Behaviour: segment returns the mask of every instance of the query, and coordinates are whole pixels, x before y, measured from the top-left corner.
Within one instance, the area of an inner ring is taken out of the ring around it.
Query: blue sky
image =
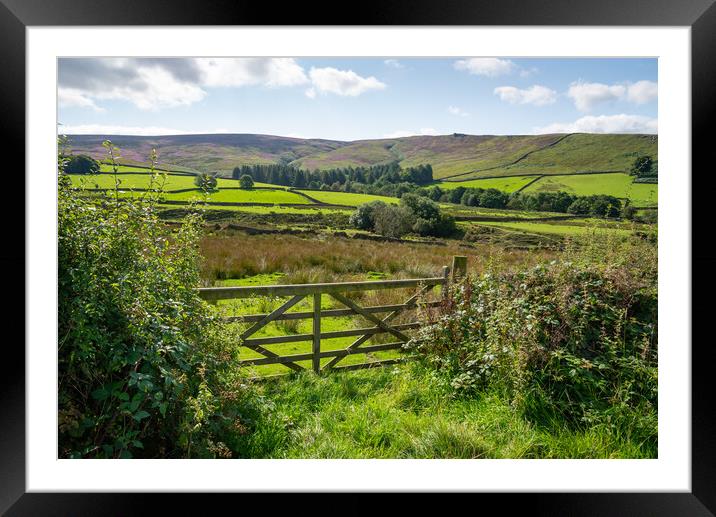
[[[426,134],[527,134],[560,132],[657,133],[657,59],[587,58],[574,59],[460,58],[384,58],[168,58],[67,58],[58,60],[58,120],[61,132],[106,134],[255,133],[312,138],[351,140]]]

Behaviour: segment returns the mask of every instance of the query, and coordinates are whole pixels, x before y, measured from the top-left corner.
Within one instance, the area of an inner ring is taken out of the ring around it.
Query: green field
[[[514,176],[526,174],[562,174],[584,172],[610,172],[614,171],[627,172],[638,155],[643,154],[650,155],[656,158],[658,154],[657,145],[657,137],[653,135],[572,134],[555,144],[531,153],[516,163],[485,171],[479,171],[464,177],[472,177],[509,175]]]
[[[352,209],[334,208],[325,208],[318,205],[314,205],[308,204],[303,207],[295,206],[283,206],[279,205],[269,206],[241,206],[219,205],[201,204],[201,209],[208,210],[238,212],[247,214],[268,215],[293,215],[297,214],[304,215],[317,214],[347,213]],[[158,203],[163,209],[174,210],[181,208],[181,206]]]
[[[382,201],[386,203],[397,204],[400,199],[391,197],[365,194],[337,192],[329,191],[299,191],[323,203],[351,206],[356,206],[373,201]]]
[[[648,154],[658,160],[657,137],[653,135],[578,134],[527,135],[428,135],[347,142],[312,139],[301,139],[262,135],[181,135],[161,137],[124,136],[112,138],[113,143],[121,148],[123,160],[137,162],[146,159],[152,148],[156,148],[163,163],[171,163],[173,167],[223,173],[225,177],[238,165],[288,163],[307,170],[365,166],[397,162],[404,168],[424,164],[432,164],[435,179],[457,176],[462,179],[498,176],[519,176],[527,174],[560,174],[590,171],[627,171],[638,154]],[[105,159],[107,153],[100,143],[104,137],[92,135],[71,135],[71,151]]]
[[[120,166],[117,177],[120,181],[120,189],[143,189],[148,188],[152,177],[146,170],[133,167]],[[109,166],[102,165],[102,173],[94,175],[72,174],[67,175],[72,179],[74,185],[83,185],[87,188],[108,188],[113,189],[115,185],[115,178],[113,172],[104,170]],[[160,175],[159,182],[164,181],[164,191],[184,189],[195,189],[194,175],[174,174]],[[223,178],[217,178],[219,188],[231,187],[238,188],[239,184],[238,180]],[[267,187],[277,189],[284,189],[284,187],[265,183],[255,182],[254,187]]]
[[[595,232],[613,232],[620,235],[627,236],[632,232],[628,229],[619,227],[618,225],[603,225],[598,227],[594,225],[581,225],[557,222],[491,222],[478,223],[482,226],[490,226],[499,228],[527,233],[544,234],[565,236],[589,235]]]
[[[618,173],[610,174],[593,174],[583,175],[545,176],[526,188],[523,192],[527,193],[536,192],[549,192],[564,191],[581,196],[586,196],[596,194],[603,194],[625,199],[629,199],[637,205],[647,206],[656,205],[658,200],[658,184],[633,183],[634,177],[626,174]]]
[[[514,177],[491,178],[461,181],[443,181],[436,184],[443,190],[451,190],[459,187],[488,189],[493,188],[504,192],[511,193],[516,191],[522,188],[526,185],[535,180],[535,176],[516,176]]]
[[[210,203],[215,202],[248,203],[299,204],[312,204],[312,202],[304,197],[294,193],[284,190],[254,189],[250,190],[236,189],[222,189],[206,195],[197,189],[192,191],[172,193],[165,193],[164,198],[168,200],[186,201],[195,200],[205,200]]]

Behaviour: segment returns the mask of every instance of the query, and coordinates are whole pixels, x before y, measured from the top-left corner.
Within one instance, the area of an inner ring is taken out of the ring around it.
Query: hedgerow
[[[488,273],[453,286],[438,312],[427,312],[431,322],[407,346],[423,363],[437,370],[438,374],[456,393],[471,394],[497,390],[529,418],[539,423],[577,426],[604,426],[617,434],[627,434],[655,450],[657,413],[657,283],[655,246],[636,240],[620,245],[611,242],[612,250],[598,249],[594,243],[584,251],[525,270]]]
[[[131,200],[122,200],[113,193],[96,198],[71,188],[61,172],[65,158],[61,155],[58,200],[58,264],[59,456],[74,458],[183,457],[229,456],[228,448],[215,436],[223,436],[236,424],[239,375],[234,366],[238,349],[210,305],[200,299],[194,288],[199,285],[199,261],[200,213],[188,214],[179,228],[170,233],[158,218],[156,204],[161,193],[162,175],[154,174],[152,186],[144,196]],[[110,155],[115,158],[117,149],[109,146]]]

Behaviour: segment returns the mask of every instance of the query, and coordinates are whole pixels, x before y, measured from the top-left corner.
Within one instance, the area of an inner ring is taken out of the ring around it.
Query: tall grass
[[[251,235],[237,234],[204,236],[201,241],[201,252],[203,256],[202,279],[208,285],[217,279],[238,278],[266,273],[282,272],[289,275],[286,280],[292,283],[300,283],[306,280],[331,281],[345,278],[351,275],[362,275],[372,272],[381,272],[393,277],[423,277],[440,276],[443,266],[450,266],[453,255],[466,255],[471,272],[481,272],[491,262],[495,268],[528,265],[557,256],[556,252],[547,250],[532,251],[518,250],[507,250],[497,245],[483,245],[475,248],[461,247],[459,241],[451,241],[445,246],[372,241],[316,236],[310,238],[288,235]]]

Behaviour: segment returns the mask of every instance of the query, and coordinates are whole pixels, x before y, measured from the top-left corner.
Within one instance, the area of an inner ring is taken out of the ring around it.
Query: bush
[[[254,185],[254,183],[253,179],[250,175],[246,174],[244,174],[239,180],[239,182],[240,188],[245,189],[252,189]]]
[[[375,222],[374,217],[374,213],[376,209],[387,206],[383,201],[375,201],[359,205],[351,215],[348,223],[355,228],[368,231],[373,230]]]
[[[171,234],[156,216],[157,193],[124,202],[111,197],[89,198],[61,183],[58,195],[58,265],[59,457],[96,458],[225,456],[229,452],[214,436],[236,419],[224,391],[236,393],[237,370],[231,368],[238,352],[211,307],[198,297],[199,273],[198,241],[201,227],[200,215],[189,215],[177,231]]]
[[[204,173],[200,173],[195,177],[194,182],[195,185],[205,192],[212,192],[217,190],[218,181],[215,174]]]
[[[379,206],[374,210],[373,215],[374,224],[373,229],[378,234],[389,237],[398,238],[410,232],[413,227],[414,217],[410,211],[403,207],[384,204],[383,206]]]
[[[570,425],[585,427],[599,425],[621,432],[637,433],[640,440],[656,447],[657,380],[657,297],[656,246],[636,240],[625,243],[590,249],[567,259],[543,264],[526,271],[489,273],[451,288],[447,300],[431,320],[407,346],[426,364],[435,368],[456,392],[473,393],[488,390],[500,392],[532,419],[544,423],[559,422],[566,418]]]
[[[64,172],[68,174],[98,174],[100,171],[100,163],[96,160],[86,155],[79,154],[81,155],[72,155],[65,158]]]

